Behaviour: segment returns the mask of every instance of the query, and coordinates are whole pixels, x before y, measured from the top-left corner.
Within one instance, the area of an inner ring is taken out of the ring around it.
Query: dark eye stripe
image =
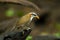
[[[31,14],[35,16],[37,15],[33,14]]]

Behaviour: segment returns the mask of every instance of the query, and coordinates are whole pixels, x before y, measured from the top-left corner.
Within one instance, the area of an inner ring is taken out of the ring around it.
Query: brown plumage
[[[30,20],[31,15],[27,14],[25,15],[18,20],[17,25],[21,25],[24,24]]]

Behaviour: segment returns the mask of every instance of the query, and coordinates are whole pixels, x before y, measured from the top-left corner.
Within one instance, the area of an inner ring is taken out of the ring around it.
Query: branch
[[[29,1],[25,0],[0,0],[0,2],[11,2],[21,4],[25,6],[28,6],[33,8],[37,10],[37,12],[40,12],[40,8],[35,4]]]

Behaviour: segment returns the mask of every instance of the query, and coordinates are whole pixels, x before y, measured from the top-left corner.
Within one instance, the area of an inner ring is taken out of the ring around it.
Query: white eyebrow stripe
[[[37,15],[35,12],[32,12],[32,14]]]

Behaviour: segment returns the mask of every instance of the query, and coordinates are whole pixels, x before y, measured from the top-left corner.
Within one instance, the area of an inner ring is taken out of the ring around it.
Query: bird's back
[[[22,17],[18,20],[17,25],[22,25],[28,23],[30,19],[30,15],[28,14],[26,14],[26,15]]]

